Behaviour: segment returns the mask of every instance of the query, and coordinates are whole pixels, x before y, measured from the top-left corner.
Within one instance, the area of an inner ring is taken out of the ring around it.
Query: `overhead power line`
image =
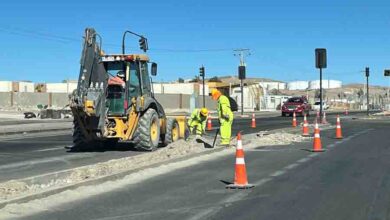
[[[31,30],[21,28],[7,27],[0,27],[0,32],[7,33],[7,34],[20,36],[38,39],[45,40],[53,41],[61,43],[73,43],[71,42],[79,43],[82,41],[81,38],[77,38],[50,33],[46,32]],[[181,49],[173,48],[175,49],[165,48],[150,48],[150,51],[157,52],[168,52],[189,53],[212,52],[221,52],[234,50],[231,48],[213,48],[191,49]],[[119,44],[107,43],[103,42],[103,46],[116,47],[120,48],[122,46]]]

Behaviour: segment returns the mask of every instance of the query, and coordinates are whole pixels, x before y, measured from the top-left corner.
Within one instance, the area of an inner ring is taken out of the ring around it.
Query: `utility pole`
[[[238,68],[240,82],[241,96],[241,115],[243,115],[244,110],[244,100],[243,81],[246,77],[246,67],[245,58],[250,55],[249,49],[247,48],[240,48],[238,49],[234,49],[234,56],[239,56],[240,60],[239,70]]]
[[[202,78],[202,83],[203,89],[202,87],[203,95],[203,108],[205,108],[205,67],[202,65],[203,66],[199,68],[200,75]]]
[[[365,68],[366,82],[366,87],[367,103],[367,115],[369,115],[369,67],[367,67]]]

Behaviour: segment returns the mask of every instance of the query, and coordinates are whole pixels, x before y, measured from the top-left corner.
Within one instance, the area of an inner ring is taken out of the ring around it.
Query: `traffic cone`
[[[336,139],[341,139],[343,138],[342,135],[341,125],[339,115],[337,115],[336,124]]]
[[[318,123],[316,123],[315,126],[314,134],[313,147],[312,152],[323,152],[321,141],[320,136],[320,130],[318,126]]]
[[[210,131],[212,130],[212,124],[210,114],[208,116],[207,126],[207,130]]]
[[[328,123],[326,119],[326,112],[323,112],[322,124],[327,124]]]
[[[296,115],[295,111],[294,113],[293,111],[293,117],[292,126],[295,127],[297,126]]]
[[[303,130],[302,136],[306,137],[310,135],[309,132],[307,118],[305,113],[304,118],[303,128],[302,132]]]
[[[248,184],[246,169],[244,157],[244,152],[241,140],[241,136],[240,131],[237,136],[236,158],[235,167],[235,174],[234,183],[232,184],[227,185],[226,188],[233,189],[245,189],[254,187],[254,185]]]
[[[252,117],[252,121],[251,126],[252,128],[256,128],[256,124],[255,115],[253,112]]]
[[[348,109],[346,107],[345,110],[344,114],[347,115],[348,115]]]

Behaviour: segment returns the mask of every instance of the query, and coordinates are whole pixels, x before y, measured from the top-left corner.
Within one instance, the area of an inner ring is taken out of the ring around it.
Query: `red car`
[[[289,116],[293,115],[293,112],[295,112],[297,116],[303,116],[304,114],[309,115],[311,108],[310,104],[308,104],[307,99],[304,97],[293,97],[291,98],[290,98],[282,105],[281,110],[282,116],[291,115]]]

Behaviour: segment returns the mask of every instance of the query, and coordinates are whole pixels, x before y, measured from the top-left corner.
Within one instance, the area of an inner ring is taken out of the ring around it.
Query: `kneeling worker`
[[[208,112],[207,108],[202,108],[200,109],[195,109],[192,113],[188,121],[188,126],[190,133],[191,134],[192,134],[195,127],[196,127],[196,135],[202,135],[205,131]]]
[[[215,89],[211,90],[212,99],[218,101],[217,109],[220,125],[220,130],[221,140],[220,145],[228,147],[230,144],[231,133],[233,120],[233,113],[231,109],[231,105],[229,99],[229,98],[222,94],[219,90]]]

